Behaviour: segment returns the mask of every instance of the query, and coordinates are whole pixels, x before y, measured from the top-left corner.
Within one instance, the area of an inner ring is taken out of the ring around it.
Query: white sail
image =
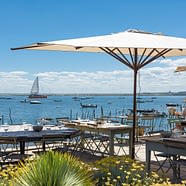
[[[31,94],[39,94],[39,80],[37,76],[33,83],[31,90]]]
[[[34,81],[32,86],[30,96],[29,94],[28,98],[47,98],[47,95],[45,95],[39,94],[39,79],[37,76],[36,79]]]

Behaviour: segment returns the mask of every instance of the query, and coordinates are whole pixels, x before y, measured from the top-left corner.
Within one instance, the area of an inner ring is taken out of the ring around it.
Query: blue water
[[[40,99],[42,104],[21,103],[21,101],[25,99],[25,96],[7,96],[3,97],[0,97],[0,115],[3,116],[3,122],[11,124],[21,124],[23,121],[29,123],[35,124],[37,119],[45,117],[50,118],[56,119],[54,118],[68,117],[72,119],[78,118],[87,118],[91,119],[94,117],[100,117],[102,110],[104,115],[112,115],[112,116],[125,114],[128,113],[128,109],[132,109],[133,97],[131,96],[91,96],[90,99],[83,99],[79,101],[75,101],[72,96],[50,96],[46,99]],[[162,112],[167,112],[166,103],[176,103],[184,105],[184,101],[185,96],[140,96],[144,100],[153,100],[150,98],[155,97],[152,102],[147,102],[138,104],[138,109],[155,109]],[[81,108],[80,103],[89,104],[97,104],[97,108]],[[161,120],[159,125],[166,122],[166,119]],[[3,99],[6,97],[11,99]]]

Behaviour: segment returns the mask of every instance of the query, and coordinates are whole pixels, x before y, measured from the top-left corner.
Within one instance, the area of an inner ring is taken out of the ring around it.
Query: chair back
[[[5,136],[7,137],[3,136],[0,136],[0,144],[17,144],[17,139],[15,137],[11,137]]]
[[[155,131],[150,131],[146,134],[149,136],[159,135],[163,132],[165,131],[163,130],[159,130]]]
[[[140,126],[145,126],[147,130],[148,128],[148,131],[153,131],[155,126],[154,127],[155,123],[155,116],[153,115],[144,115],[142,116],[141,116],[140,120],[139,124],[140,122]]]

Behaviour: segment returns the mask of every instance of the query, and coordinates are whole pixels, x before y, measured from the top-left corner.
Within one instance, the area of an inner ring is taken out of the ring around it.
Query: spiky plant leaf
[[[16,175],[14,182],[15,186],[89,186],[93,185],[92,176],[90,172],[86,169],[84,168],[82,163],[76,158],[68,154],[63,154],[51,151],[44,154],[34,161],[26,164],[21,164],[21,168]]]

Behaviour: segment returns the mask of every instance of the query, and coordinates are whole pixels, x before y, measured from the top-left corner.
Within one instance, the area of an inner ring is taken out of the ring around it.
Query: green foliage
[[[93,182],[91,178],[91,174],[89,170],[77,159],[68,154],[63,154],[55,152],[46,152],[48,153],[42,155],[34,161],[26,164],[21,163],[21,167],[16,175],[13,181],[15,186],[89,186],[93,185]]]
[[[0,174],[0,186],[65,186],[89,186],[93,185],[102,186],[133,186],[131,185],[140,186],[151,186],[149,185],[158,186],[182,186],[186,185],[186,181],[184,181],[180,184],[171,184],[168,180],[164,180],[157,175],[156,173],[152,172],[151,175],[147,175],[143,164],[139,162],[135,161],[130,158],[126,156],[122,157],[108,157],[98,161],[93,164],[93,167],[89,165],[84,164],[74,157],[69,154],[61,154],[52,152],[48,152],[40,157],[35,161],[31,162],[22,163],[17,166],[10,165],[5,169],[1,169]],[[94,177],[96,181],[96,184],[92,179],[92,175],[90,172],[94,173]]]
[[[157,175],[157,174],[153,172],[149,175],[147,174],[143,164],[130,158],[126,156],[120,157],[116,156],[118,157],[108,157],[103,159],[96,162],[94,166],[96,167],[95,175],[94,176],[97,181],[97,186],[107,186],[105,185],[114,186],[134,185],[137,186],[147,186],[152,185],[156,183],[159,184],[167,182],[168,184],[167,180],[164,180]]]

